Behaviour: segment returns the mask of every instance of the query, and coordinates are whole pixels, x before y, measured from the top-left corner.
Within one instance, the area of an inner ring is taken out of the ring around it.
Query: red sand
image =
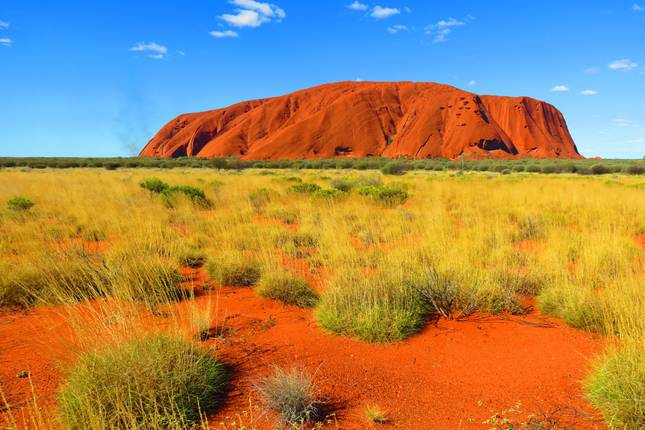
[[[239,156],[245,159],[290,159],[376,156],[425,158],[432,157],[456,158],[463,154],[469,158],[581,158],[561,113],[550,104],[526,97],[479,96],[450,86],[432,83],[394,82],[340,82],[307,89],[283,96],[239,103],[226,108],[198,113],[183,114],[172,120],[157,133],[141,152],[141,156],[154,157],[196,156],[200,157]]]
[[[561,426],[550,428],[605,429],[583,398],[579,381],[588,373],[590,360],[602,350],[603,340],[595,335],[565,327],[561,322],[532,313],[525,317],[479,315],[460,322],[441,320],[405,342],[386,345],[371,345],[355,340],[324,333],[314,322],[311,311],[287,306],[259,297],[249,288],[223,288],[212,306],[218,306],[216,326],[223,335],[208,340],[206,344],[215,346],[224,360],[234,367],[233,388],[222,410],[211,418],[216,428],[227,416],[238,421],[237,415],[250,410],[258,428],[273,428],[274,417],[260,414],[252,388],[259,378],[271,371],[271,365],[298,366],[315,373],[322,395],[327,398],[334,416],[328,428],[351,429],[371,428],[364,415],[365,404],[374,403],[385,409],[390,420],[387,428],[416,429],[490,429],[494,426],[483,421],[522,402],[518,414],[510,412],[505,416],[523,421],[528,414],[547,415],[557,420]],[[64,350],[66,325],[54,308],[40,308],[28,313],[4,313],[0,315],[0,384],[10,404],[21,405],[30,398],[29,380],[16,378],[16,373],[23,369],[30,370],[41,407],[51,408],[61,378],[51,351]],[[205,304],[208,297],[202,296],[198,300]],[[184,309],[185,304],[178,304],[178,310]]]

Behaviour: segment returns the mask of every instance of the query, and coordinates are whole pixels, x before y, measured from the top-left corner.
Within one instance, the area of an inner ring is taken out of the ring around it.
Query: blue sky
[[[219,108],[243,100],[272,96],[327,82],[356,79],[382,81],[437,81],[482,94],[525,95],[549,101],[563,112],[582,155],[612,158],[640,158],[645,156],[645,1],[535,1],[425,0],[332,1],[274,0],[268,3],[252,0],[135,1],[82,0],[0,0],[0,156],[126,156],[135,154],[160,127],[179,113]]]

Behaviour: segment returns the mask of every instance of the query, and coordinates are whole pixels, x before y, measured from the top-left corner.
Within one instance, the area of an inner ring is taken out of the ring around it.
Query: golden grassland
[[[178,393],[190,393],[202,384],[195,366],[204,366],[213,381],[223,381],[224,373],[216,359],[210,364],[193,341],[194,334],[207,330],[210,318],[197,308],[191,313],[192,331],[187,336],[181,323],[172,338],[149,337],[154,328],[139,322],[140,309],[155,312],[173,301],[188,300],[196,294],[181,283],[180,267],[205,264],[210,277],[222,285],[256,286],[258,294],[298,306],[314,307],[314,317],[322,330],[371,342],[401,341],[419,331],[432,315],[447,318],[462,318],[474,312],[523,312],[519,296],[535,296],[540,311],[561,318],[574,327],[606,334],[613,344],[584,384],[588,398],[601,409],[610,427],[632,429],[645,427],[645,254],[640,244],[645,236],[645,183],[643,177],[622,175],[598,176],[431,172],[417,171],[393,178],[374,171],[202,170],[100,170],[96,169],[24,171],[9,169],[0,172],[0,306],[60,305],[76,323],[79,361],[69,368],[67,382],[59,399],[59,418],[69,428],[79,428],[79,422],[91,423],[90,428],[182,428],[189,423],[199,423],[212,404],[216,393],[187,405],[178,401]],[[132,390],[146,393],[163,382],[143,382],[131,375],[102,398],[94,396],[92,369],[98,366],[127,375],[128,352],[148,347],[164,359],[140,364],[143,373],[157,375],[166,371],[159,362],[179,371],[151,404],[130,399]],[[159,193],[141,188],[140,182],[155,177],[172,186],[188,185],[204,191],[205,199],[185,190]],[[34,206],[25,210],[5,208],[5,203],[17,195],[32,200]],[[100,344],[86,340],[91,329],[102,332]],[[96,304],[79,313],[77,303],[87,301]],[[308,273],[301,271],[287,261],[299,261]]]

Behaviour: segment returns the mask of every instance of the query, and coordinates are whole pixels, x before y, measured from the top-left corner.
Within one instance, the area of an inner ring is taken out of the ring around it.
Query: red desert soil
[[[417,158],[440,157],[454,159],[463,154],[469,158],[581,158],[561,113],[551,104],[526,97],[481,96],[446,85],[433,83],[395,82],[340,82],[314,87],[283,96],[244,102],[221,109],[204,112],[183,114],[172,120],[157,133],[140,153],[145,157],[197,156],[201,157],[238,156],[247,159],[296,159],[379,156],[394,158],[400,156]]]
[[[220,428],[220,422],[239,421],[238,414],[249,424],[252,416],[258,429],[273,429],[274,416],[260,414],[253,388],[258,379],[269,372],[272,365],[299,366],[315,373],[321,394],[329,400],[330,410],[335,414],[328,428],[341,429],[362,429],[381,426],[368,423],[364,411],[366,404],[376,404],[386,410],[390,421],[384,428],[417,429],[490,429],[495,425],[482,423],[495,414],[516,406],[520,413],[507,412],[506,417],[523,421],[529,414],[554,418],[561,427],[533,427],[546,428],[604,429],[596,414],[584,400],[579,381],[587,374],[591,360],[603,349],[603,340],[595,335],[565,327],[562,322],[542,316],[534,311],[525,317],[477,315],[460,322],[440,320],[405,342],[385,345],[373,345],[323,332],[314,322],[311,311],[292,307],[259,297],[249,288],[222,288],[216,299],[212,298],[211,306],[217,306],[216,335],[205,344],[215,346],[222,358],[235,369],[230,393],[223,409],[211,418],[215,428]],[[20,407],[31,397],[29,380],[16,378],[18,370],[30,370],[40,406],[51,411],[61,376],[54,357],[64,352],[68,328],[56,308],[43,308],[26,313],[3,312],[0,316],[0,383],[9,403],[17,406],[17,416],[26,411]],[[178,315],[187,309],[183,302],[174,310]],[[197,298],[203,306],[207,304],[208,295]]]

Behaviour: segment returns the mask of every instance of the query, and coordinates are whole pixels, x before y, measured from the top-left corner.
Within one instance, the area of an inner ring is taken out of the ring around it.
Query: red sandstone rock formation
[[[375,156],[424,158],[433,157],[456,158],[463,154],[468,158],[581,158],[561,113],[550,104],[526,97],[481,96],[442,84],[403,82],[341,82],[310,88],[283,96],[239,103],[229,107],[205,112],[180,115],[161,129],[141,152],[140,156],[155,157],[196,156],[201,157],[238,156],[245,159],[289,159]]]

